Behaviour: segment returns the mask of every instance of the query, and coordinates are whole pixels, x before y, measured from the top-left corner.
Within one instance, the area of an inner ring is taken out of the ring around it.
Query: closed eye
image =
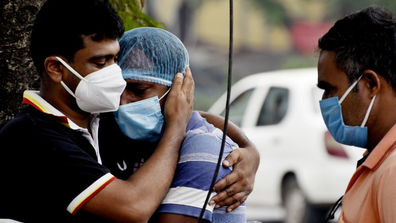
[[[94,63],[99,67],[104,67],[106,64],[106,62],[102,62],[104,63]]]
[[[128,83],[126,88],[136,96],[144,96],[144,95],[149,88],[150,87],[143,86],[136,84],[132,83]]]

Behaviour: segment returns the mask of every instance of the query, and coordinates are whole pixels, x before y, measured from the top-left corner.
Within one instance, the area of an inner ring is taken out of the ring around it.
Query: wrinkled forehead
[[[166,86],[162,84],[154,83],[149,81],[130,79],[124,79],[127,83],[127,90],[123,93],[126,94],[131,94],[135,95],[136,94],[140,96],[140,97],[145,96],[150,97],[154,95],[162,95],[171,87]]]

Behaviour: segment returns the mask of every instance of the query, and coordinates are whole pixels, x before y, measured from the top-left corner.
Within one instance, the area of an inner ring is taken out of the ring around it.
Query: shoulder
[[[39,154],[54,153],[54,152],[61,153],[67,152],[71,150],[81,150],[81,148],[86,148],[90,147],[90,143],[85,141],[79,133],[60,123],[58,117],[43,113],[37,110],[33,106],[28,106],[2,129],[0,133],[0,143],[2,146],[2,153],[6,150],[9,152],[16,153],[24,151],[31,155],[39,156]],[[32,150],[32,148],[39,149],[40,150]]]
[[[387,158],[378,169],[375,174],[375,179],[373,183],[374,187],[372,191],[374,195],[374,199],[373,203],[376,204],[375,208],[379,208],[378,213],[381,219],[381,222],[391,222],[395,219],[396,215],[394,209],[396,206],[396,194],[394,191],[394,187],[396,184],[396,154],[395,149]]]
[[[0,185],[0,196],[11,207],[18,207],[18,212],[22,215],[29,216],[25,213],[40,213],[43,207],[59,212],[66,213],[66,207],[76,198],[80,198],[79,194],[86,195],[85,191],[92,192],[104,181],[109,181],[112,176],[108,174],[109,170],[97,162],[92,144],[77,132],[67,127],[54,120],[52,116],[38,113],[33,110],[28,109],[23,112],[3,128],[0,134],[0,168],[9,170],[0,173],[1,179],[8,179],[8,184]],[[28,184],[28,191],[26,188],[26,182],[32,182]],[[21,206],[17,206],[21,202],[25,204]],[[90,195],[83,198],[89,199]],[[30,192],[35,190],[35,194]]]
[[[19,137],[19,139],[28,138],[33,135],[38,136],[36,135],[44,134],[46,129],[54,129],[56,125],[52,119],[49,115],[39,114],[42,113],[32,107],[28,106],[19,114],[12,120],[4,126],[0,133],[0,141],[14,139],[15,137]],[[16,143],[20,142],[19,140],[14,142]]]
[[[396,149],[392,150],[394,151],[389,152],[391,153],[386,158],[381,164],[376,171],[377,173],[378,174],[376,175],[381,174],[392,172],[396,169]],[[396,175],[396,170],[395,172]],[[381,162],[380,160],[379,162]]]
[[[216,168],[216,165],[219,159],[219,154],[221,149],[222,143],[223,132],[209,123],[204,119],[197,122],[195,122],[194,128],[190,129],[186,134],[185,140],[183,141],[178,164],[178,168],[173,186],[180,185],[178,181],[191,181],[198,185],[200,181],[206,186],[207,179],[211,179],[213,172]],[[231,153],[234,149],[239,146],[227,137],[224,145],[224,149],[222,157],[222,160]],[[231,168],[226,168],[221,165],[220,171],[218,176],[218,180],[231,172]]]
[[[2,135],[11,132],[15,131],[17,129],[21,129],[19,130],[24,131],[25,127],[28,127],[34,125],[34,120],[31,119],[29,112],[26,111],[26,108],[22,113],[18,114],[15,118],[10,121],[1,129],[0,134]]]
[[[3,128],[9,131],[16,129],[20,131],[24,131],[26,127],[28,131],[34,128],[38,128],[36,129],[44,128],[59,126],[64,126],[58,122],[59,118],[55,116],[43,113],[39,111],[33,107],[29,105],[29,106],[25,107],[21,113],[20,113]]]
[[[396,149],[391,152],[391,153],[383,162],[378,168],[376,171],[375,176],[375,186],[378,187],[385,187],[389,186],[393,188],[396,183]]]
[[[223,131],[215,127],[209,123],[196,112],[194,112],[189,124],[190,125],[186,134],[185,140],[182,145],[181,155],[188,153],[195,152],[204,152],[212,154],[218,154],[222,141],[223,135]],[[234,148],[238,148],[238,145],[226,136],[225,153],[230,153]]]

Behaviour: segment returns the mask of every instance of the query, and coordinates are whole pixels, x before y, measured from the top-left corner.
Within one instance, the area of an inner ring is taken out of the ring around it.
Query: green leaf
[[[127,31],[134,28],[141,27],[152,27],[163,28],[163,23],[161,22],[156,21],[152,18],[141,11],[142,7],[144,6],[145,0],[110,0],[110,1],[121,18],[123,20],[125,29]]]

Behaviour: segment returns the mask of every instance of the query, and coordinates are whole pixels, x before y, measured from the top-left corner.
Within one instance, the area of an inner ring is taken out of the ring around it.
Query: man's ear
[[[48,75],[54,82],[59,83],[62,81],[63,71],[62,66],[61,68],[61,63],[57,60],[55,56],[50,56],[46,58],[44,62],[44,66],[45,70]]]
[[[364,87],[370,92],[369,97],[371,98],[378,94],[381,88],[381,82],[379,76],[379,74],[372,70],[365,70],[362,75],[363,75],[362,78],[365,82],[365,83]]]

